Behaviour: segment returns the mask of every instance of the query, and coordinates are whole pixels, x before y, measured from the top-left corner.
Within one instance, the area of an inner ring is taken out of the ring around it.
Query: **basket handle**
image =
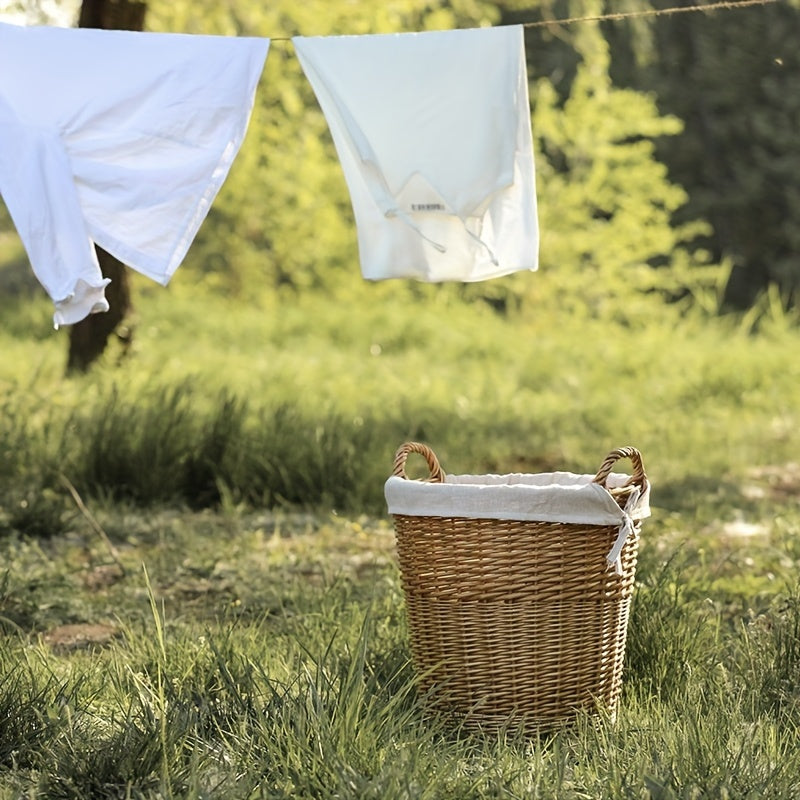
[[[606,482],[614,465],[618,460],[628,458],[633,466],[633,474],[624,485],[613,490],[609,490],[617,499],[621,499],[620,495],[627,496],[634,486],[644,490],[648,483],[640,451],[634,447],[626,446],[611,451],[604,460],[592,481],[608,489]]]
[[[412,453],[417,453],[421,455],[426,459],[430,475],[428,482],[443,483],[445,480],[445,474],[434,452],[427,445],[417,442],[407,442],[399,447],[395,455],[392,476],[400,477],[407,480],[405,466],[408,455]]]

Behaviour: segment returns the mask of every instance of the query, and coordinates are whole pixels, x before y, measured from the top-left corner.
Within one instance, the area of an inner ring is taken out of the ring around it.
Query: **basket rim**
[[[630,494],[624,507],[620,507],[609,490],[593,481],[594,476],[562,472],[532,474],[514,473],[503,475],[446,475],[444,482],[431,482],[391,476],[385,482],[384,489],[389,515],[478,518],[605,525],[621,525],[627,521],[644,519],[650,516],[649,484],[641,491],[636,490]],[[629,479],[627,475],[615,473],[608,477],[611,488],[622,485]]]

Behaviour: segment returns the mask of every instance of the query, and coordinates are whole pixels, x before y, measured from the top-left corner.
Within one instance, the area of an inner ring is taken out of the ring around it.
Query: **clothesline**
[[[93,247],[99,246],[133,269],[165,286],[183,259],[214,200],[243,141],[270,44],[266,37],[211,36],[0,25],[0,190],[39,280],[55,303],[54,325],[73,325],[91,313],[107,311],[106,284]],[[538,267],[538,232],[532,136],[523,29],[519,24],[484,28],[344,37],[295,37],[296,54],[325,114],[349,189],[358,238],[360,268],[365,279],[408,278],[430,282],[484,280]]]
[[[705,5],[680,6],[663,9],[651,9],[639,11],[617,12],[598,15],[558,18],[521,23],[523,28],[549,27],[555,25],[565,25],[588,22],[617,21],[630,18],[653,17],[666,16],[694,12],[705,12],[723,10],[731,10],[756,6],[764,6],[776,3],[779,0],[721,0]],[[281,36],[279,37],[270,37],[272,42],[291,41],[292,36]]]
[[[91,313],[108,310],[103,277],[93,244],[165,286],[183,259],[225,179],[244,137],[271,40],[265,37],[196,36],[38,27],[25,28],[0,23],[0,192],[23,241],[35,273],[55,303],[54,325],[73,324]],[[523,27],[515,25],[398,35],[293,37],[294,47],[328,122],[351,194],[363,277],[372,280],[400,277],[429,281],[476,281],[537,268],[538,240],[534,170]],[[764,5],[778,0],[725,1],[673,11]],[[381,113],[387,98],[391,98],[392,114]],[[96,63],[110,65],[98,73]]]
[[[653,9],[638,11],[618,12],[599,15],[565,18],[522,23],[525,28],[543,27],[557,24],[564,25],[585,22],[608,21],[615,21],[629,18],[665,16],[691,12],[726,10],[731,10],[739,8],[773,4],[778,0],[722,0],[706,5],[681,6],[664,9]]]

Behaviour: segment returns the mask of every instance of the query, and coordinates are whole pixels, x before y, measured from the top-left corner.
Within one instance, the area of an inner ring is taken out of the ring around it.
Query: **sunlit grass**
[[[652,305],[650,314],[566,317],[550,306],[500,317],[483,303],[463,304],[454,289],[355,285],[335,293],[225,300],[178,281],[167,291],[137,281],[136,343],[123,360],[115,342],[95,371],[66,379],[66,331],[52,332],[48,302],[36,293],[4,304],[0,341],[0,624],[0,797],[306,798],[791,798],[800,794],[799,642],[800,516],[797,331],[789,325],[765,325],[757,336],[739,321],[702,319]],[[653,518],[646,521],[630,627],[623,697],[617,721],[581,718],[570,729],[532,741],[501,733],[471,734],[422,712],[410,663],[403,599],[382,492],[396,446],[410,437],[431,443],[449,472],[594,470],[611,447],[629,443],[641,448],[653,485]],[[100,638],[69,645],[64,625],[99,625]]]
[[[406,438],[422,438],[435,448],[449,472],[469,472],[556,468],[591,473],[611,448],[631,442],[641,450],[654,483],[664,489],[654,502],[685,505],[694,492],[708,492],[708,484],[742,483],[751,468],[792,462],[800,444],[797,413],[800,364],[795,356],[800,333],[792,329],[752,336],[739,331],[734,322],[684,318],[654,303],[650,321],[629,326],[589,316],[566,320],[545,305],[503,318],[481,303],[463,304],[447,290],[428,286],[413,298],[407,289],[353,285],[350,293],[288,295],[247,303],[200,293],[185,285],[166,290],[142,284],[138,293],[134,349],[121,361],[115,342],[98,368],[85,376],[65,379],[66,331],[31,340],[2,331],[0,377],[5,417],[0,423],[0,451],[6,452],[4,470],[13,473],[23,464],[38,465],[40,483],[62,469],[82,492],[114,490],[144,503],[173,497],[196,506],[217,502],[222,492],[258,504],[306,501],[354,510],[380,511],[383,482],[395,448]],[[37,297],[20,300],[39,309],[47,326],[47,304]]]
[[[775,551],[791,560],[793,548],[779,530],[749,545],[706,540],[707,559],[698,558],[699,543],[689,535],[666,561],[656,540],[645,537],[631,623],[623,696],[617,720],[579,717],[573,726],[543,738],[524,739],[503,732],[467,733],[449,719],[428,717],[418,702],[390,527],[382,521],[321,515],[142,511],[115,505],[97,509],[97,517],[116,542],[124,572],[105,582],[92,582],[111,561],[105,546],[83,519],[75,520],[68,535],[36,545],[6,537],[2,548],[10,572],[0,593],[0,617],[17,616],[0,643],[0,707],[9,723],[0,728],[0,797],[85,797],[484,798],[685,797],[792,797],[800,788],[796,733],[800,715],[797,561],[776,582],[762,573]],[[743,604],[706,580],[711,560],[735,564],[744,552],[755,564],[728,567],[732,573],[756,572]],[[58,632],[65,623],[104,623],[117,634],[77,648],[59,643]]]

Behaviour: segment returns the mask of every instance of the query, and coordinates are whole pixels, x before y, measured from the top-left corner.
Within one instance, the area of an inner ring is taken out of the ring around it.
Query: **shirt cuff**
[[[105,286],[110,283],[110,279],[103,279],[99,285],[92,285],[81,279],[78,279],[72,293],[65,298],[55,302],[54,326],[56,330],[62,325],[71,325],[79,322],[91,314],[109,311],[109,305],[104,293]]]

